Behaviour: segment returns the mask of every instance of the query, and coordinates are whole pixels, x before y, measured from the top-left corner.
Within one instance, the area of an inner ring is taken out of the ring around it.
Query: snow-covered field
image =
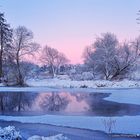
[[[65,80],[61,79],[56,78],[52,79],[43,79],[39,80],[39,79],[34,80],[36,79],[31,79],[27,81],[27,84],[30,86],[41,86],[45,87],[44,86],[50,87],[65,88],[63,87],[68,88],[80,88],[84,87],[91,88],[136,88],[140,87],[140,81],[132,81],[128,80],[116,81],[98,80],[80,81],[75,81],[68,79]]]

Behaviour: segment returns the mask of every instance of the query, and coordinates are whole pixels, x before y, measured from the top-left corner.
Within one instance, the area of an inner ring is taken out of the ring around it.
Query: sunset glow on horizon
[[[62,52],[70,59],[71,63],[82,63],[82,54],[85,47],[91,45],[94,41],[97,36],[100,36],[101,33],[110,32],[115,33],[120,41],[133,39],[139,35],[139,30],[140,26],[136,23],[137,13],[140,8],[140,0],[106,0],[108,1],[102,0],[39,0],[32,0],[28,1],[22,0],[0,0],[0,4],[1,12],[4,12],[7,19],[7,22],[11,24],[14,28],[20,25],[23,25],[32,30],[34,34],[34,40],[39,43],[43,46],[47,45],[51,47],[55,48]]]

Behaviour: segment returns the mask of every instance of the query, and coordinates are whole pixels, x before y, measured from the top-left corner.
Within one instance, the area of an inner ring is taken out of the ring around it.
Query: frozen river
[[[52,125],[61,126],[84,129],[104,131],[108,132],[104,122],[108,122],[111,120],[115,122],[114,126],[111,128],[114,133],[136,134],[140,134],[140,89],[120,89],[122,90],[116,89],[78,89],[48,89],[42,88],[41,90],[37,89],[36,92],[30,88],[19,88],[19,90],[15,88],[11,88],[13,89],[6,91],[5,89],[0,92],[0,114],[1,112],[0,120],[6,121],[8,125],[8,121],[13,121],[20,122],[28,124]]]

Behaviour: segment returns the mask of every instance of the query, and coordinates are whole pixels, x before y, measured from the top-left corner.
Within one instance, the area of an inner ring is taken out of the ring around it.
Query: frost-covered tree
[[[123,78],[128,74],[138,65],[140,53],[140,37],[139,37],[133,41],[130,42],[118,43],[118,41],[116,38],[116,36],[110,33],[105,33],[107,34],[103,34],[102,37],[97,38],[94,44],[91,46],[85,49],[84,54],[84,59],[85,65],[86,65],[93,70],[96,74],[100,75],[100,74],[104,75],[105,79],[110,79]]]
[[[113,69],[113,73],[111,79],[113,79],[117,77],[118,76],[124,76],[134,69],[135,68],[137,64],[137,60],[139,59],[140,41],[140,40],[138,37],[134,42],[130,43],[128,42],[127,44],[126,42],[121,45],[117,48],[117,52],[114,58]]]
[[[60,67],[61,66],[69,62],[68,61],[68,60],[64,54],[53,48],[46,46],[45,46],[42,52],[41,61],[42,63],[49,66],[51,70],[50,71],[50,72],[54,78],[55,75],[58,71]]]
[[[116,48],[118,44],[118,41],[115,35],[111,33],[104,33],[106,34],[102,34],[102,36],[97,38],[96,39],[95,43],[93,45],[86,49],[85,56],[84,54],[85,58],[85,64],[88,65],[88,66],[93,68],[94,70],[99,72],[104,75],[105,79],[109,79],[112,74],[112,65],[114,61],[114,58],[116,54]]]
[[[13,33],[13,40],[12,44],[9,48],[9,53],[10,57],[12,57],[15,63],[15,75],[17,80],[17,84],[21,86],[23,86],[25,83],[25,76],[24,74],[25,74],[25,70],[26,70],[24,66],[23,68],[23,64],[22,61],[27,57],[30,55],[32,55],[38,50],[39,46],[38,44],[34,43],[32,39],[33,39],[33,33],[25,27],[24,26],[20,26],[14,30]],[[24,71],[24,73],[22,72]]]
[[[6,20],[3,13],[0,13],[0,82],[2,77],[3,77],[3,65],[4,55],[6,48],[9,44],[11,41],[12,35],[12,31],[9,24],[7,24]]]

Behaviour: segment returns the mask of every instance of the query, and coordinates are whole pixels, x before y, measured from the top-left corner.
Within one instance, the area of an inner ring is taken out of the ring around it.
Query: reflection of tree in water
[[[43,110],[50,111],[57,111],[64,110],[68,104],[69,102],[69,98],[68,100],[67,96],[64,96],[60,94],[54,93],[50,93],[52,94],[45,94],[45,96],[43,96],[43,98],[39,104],[39,105]]]
[[[7,93],[0,93],[0,110],[1,112],[8,111],[20,111],[26,109],[24,108],[30,107],[31,104],[33,99],[33,95],[31,93],[19,92],[20,93],[16,92],[18,93],[13,92],[15,93],[9,92],[10,93],[5,92]]]
[[[17,93],[13,94],[12,98],[12,102],[11,102],[15,110],[16,109],[18,111],[24,110],[26,107],[30,107],[32,101],[31,98],[33,96],[29,95],[32,93],[27,93],[21,92],[23,93]]]
[[[1,93],[0,94],[0,110],[3,111],[4,111],[6,106],[4,105],[7,104],[7,100],[8,100],[7,96],[4,96],[7,94]]]
[[[75,93],[70,95],[75,96],[77,101],[84,101],[82,100],[87,101],[85,100],[89,98],[89,93],[83,94],[84,93],[79,93],[75,94]]]

